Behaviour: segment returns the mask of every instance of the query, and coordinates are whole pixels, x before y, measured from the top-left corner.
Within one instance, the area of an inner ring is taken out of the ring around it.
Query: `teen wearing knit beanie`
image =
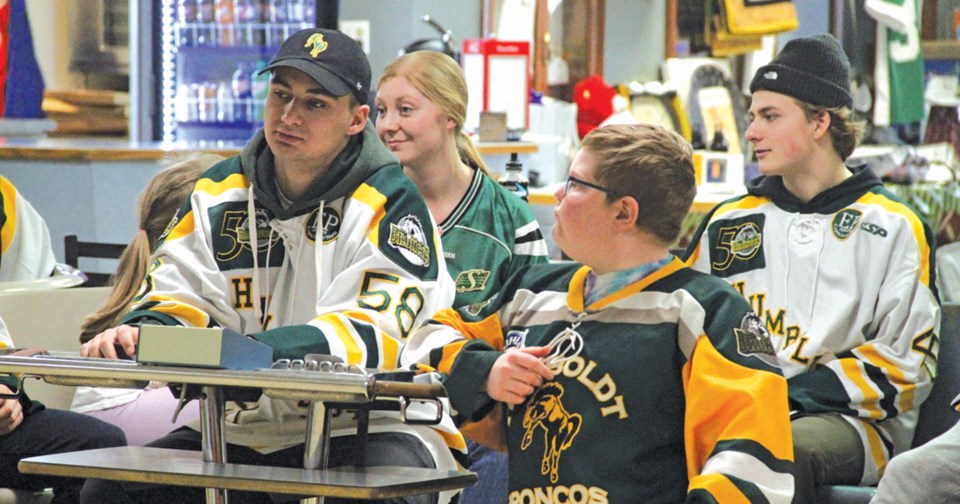
[[[761,175],[747,184],[747,193],[718,205],[704,220],[683,257],[692,268],[724,278],[748,298],[767,327],[788,386],[793,432],[795,487],[794,502],[822,502],[817,488],[826,484],[875,485],[890,457],[910,447],[919,407],[929,393],[935,368],[940,312],[936,291],[933,234],[920,215],[891,195],[868,166],[848,167],[844,164],[862,136],[862,123],[852,120],[848,60],[834,37],[825,34],[791,40],[769,64],[758,69],[751,83],[750,124],[744,136],[754,147]]]

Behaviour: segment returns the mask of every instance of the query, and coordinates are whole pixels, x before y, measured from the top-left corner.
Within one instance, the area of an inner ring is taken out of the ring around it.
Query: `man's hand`
[[[117,351],[115,345],[120,345],[129,358],[134,356],[136,352],[136,346],[139,335],[139,327],[126,325],[122,325],[115,328],[109,329],[99,334],[80,347],[80,354],[85,357],[100,357],[116,359],[122,357],[117,355]]]
[[[0,399],[0,436],[8,434],[17,428],[23,422],[23,413],[19,400],[15,399]],[[7,393],[13,393],[10,389],[4,385],[0,385],[0,392]]]
[[[521,404],[538,387],[546,380],[554,379],[554,373],[540,361],[540,357],[547,355],[550,351],[550,347],[528,347],[509,350],[498,358],[494,364],[487,378],[486,387],[487,393],[492,399],[510,404]]]

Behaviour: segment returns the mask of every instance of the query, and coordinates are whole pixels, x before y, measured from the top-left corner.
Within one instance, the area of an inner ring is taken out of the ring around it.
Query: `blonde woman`
[[[85,320],[81,329],[80,342],[85,343],[104,330],[117,326],[133,302],[148,269],[153,249],[175,214],[187,199],[201,174],[224,158],[214,154],[201,154],[188,158],[162,170],[150,180],[139,200],[139,231],[124,251],[112,280],[113,290],[104,306]],[[183,408],[175,422],[170,422],[178,400],[161,384],[151,383],[146,389],[127,389],[78,387],[70,410],[90,415],[119,427],[125,432],[129,445],[142,445],[198,417],[198,408]]]
[[[386,67],[379,81],[376,102],[378,116],[376,127],[380,138],[399,159],[404,171],[416,184],[439,228],[448,271],[456,285],[455,307],[484,303],[497,293],[511,274],[527,264],[547,262],[547,249],[538,224],[525,202],[499,185],[487,172],[484,162],[470,140],[462,130],[466,115],[467,89],[460,67],[447,54],[431,51],[418,51],[401,56]],[[468,441],[469,465],[480,477],[480,483],[463,491],[461,504],[480,502],[506,502],[507,463],[505,455]]]

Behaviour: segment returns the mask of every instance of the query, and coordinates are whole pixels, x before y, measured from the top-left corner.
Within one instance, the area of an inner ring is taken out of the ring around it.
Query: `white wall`
[[[93,0],[27,0],[27,13],[33,37],[33,42],[38,63],[47,89],[74,88],[83,87],[82,75],[68,71],[73,45],[71,41],[71,22],[79,15],[80,3],[93,4]],[[88,12],[84,15],[93,15]]]

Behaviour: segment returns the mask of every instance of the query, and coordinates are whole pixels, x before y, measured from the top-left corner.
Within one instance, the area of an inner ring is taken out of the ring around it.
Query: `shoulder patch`
[[[738,353],[744,356],[755,356],[773,366],[777,365],[776,353],[771,340],[764,323],[755,313],[750,312],[745,315],[741,321],[740,327],[733,329],[736,339]]]
[[[528,330],[509,330],[504,338],[504,351],[513,348],[523,348],[525,345],[525,340]]]
[[[482,269],[464,270],[458,274],[455,280],[455,285],[457,293],[481,291],[485,289],[487,281],[491,275],[491,271]]]
[[[430,267],[430,250],[429,243],[419,219],[415,215],[409,214],[400,219],[397,223],[391,223],[388,242],[390,246],[397,250],[406,260],[417,266]]]
[[[856,229],[863,215],[861,211],[849,208],[845,208],[837,213],[834,217],[832,223],[832,230],[835,237],[840,240],[846,240]]]

